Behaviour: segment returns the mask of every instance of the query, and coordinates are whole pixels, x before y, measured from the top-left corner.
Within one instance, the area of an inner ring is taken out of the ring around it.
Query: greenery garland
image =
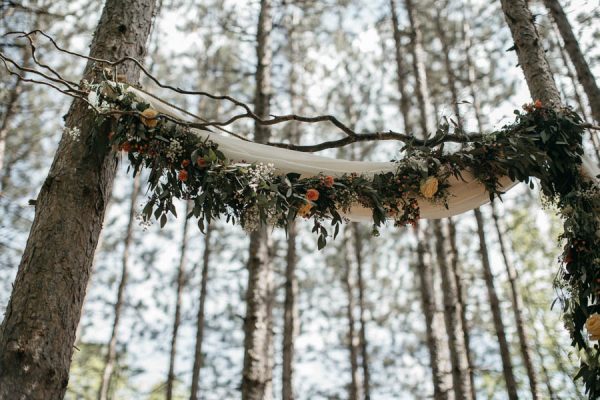
[[[104,122],[114,110],[118,121],[116,130],[110,134],[110,145],[126,153],[135,176],[144,167],[149,169],[150,197],[142,212],[146,222],[154,217],[163,227],[169,213],[176,215],[173,199],[184,199],[194,202],[189,217],[195,216],[202,231],[206,221],[225,216],[228,222],[239,223],[248,231],[263,223],[286,228],[297,216],[314,220],[313,231],[318,234],[318,249],[325,247],[328,237],[337,235],[345,213],[356,203],[372,210],[374,233],[389,218],[398,226],[417,223],[419,216],[418,198],[446,205],[450,177],[461,178],[462,171],[468,171],[485,186],[491,200],[502,195],[499,179],[506,176],[533,186],[532,177],[539,179],[542,193],[559,211],[564,223],[564,231],[558,239],[565,244],[555,285],[559,288],[565,324],[580,355],[581,365],[575,379],[582,378],[590,398],[600,397],[600,227],[598,216],[600,209],[600,190],[597,184],[579,173],[583,152],[581,118],[569,108],[547,109],[539,101],[524,106],[524,111],[515,111],[516,121],[453,153],[447,154],[441,150],[408,145],[404,147],[405,157],[396,161],[397,170],[368,176],[350,173],[339,177],[321,175],[304,179],[295,173],[276,175],[273,165],[233,163],[220,152],[217,145],[194,134],[184,125],[173,122],[127,91],[126,84],[106,81],[95,85],[88,85],[90,102],[99,112],[98,123]],[[451,126],[439,127],[441,135],[450,133]],[[332,235],[324,225],[327,220],[333,228]],[[455,128],[453,134],[463,134]]]

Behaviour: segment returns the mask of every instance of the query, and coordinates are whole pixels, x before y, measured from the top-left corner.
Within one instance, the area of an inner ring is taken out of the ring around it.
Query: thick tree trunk
[[[272,320],[273,286],[272,267],[270,257],[270,237],[267,226],[260,226],[250,237],[248,268],[248,284],[246,296],[247,309],[244,324],[244,361],[242,385],[242,400],[267,400],[272,398]],[[271,89],[271,68],[272,56],[271,41],[272,19],[271,0],[261,0],[257,34],[257,51],[256,90],[254,110],[257,115],[264,117],[269,116]],[[270,138],[270,128],[255,123],[255,141],[264,143]]]
[[[450,377],[446,372],[446,368],[447,360],[442,356],[441,343],[441,338],[443,333],[440,332],[441,321],[437,321],[435,317],[436,311],[433,283],[433,272],[431,256],[427,248],[427,238],[423,226],[417,229],[417,268],[423,313],[425,317],[426,334],[432,372],[434,393],[432,397],[436,400],[444,400],[454,397],[450,395],[452,384]]]
[[[496,291],[486,242],[483,217],[478,207],[474,212],[477,223],[477,229],[480,245],[480,252],[487,291],[495,329],[499,344],[501,358],[502,362],[503,372],[507,390],[508,398],[512,400],[518,399],[516,381],[514,375],[513,367],[510,354],[510,350],[506,336],[505,327],[502,316],[499,299]]]
[[[173,397],[173,389],[175,381],[175,363],[177,351],[177,346],[178,332],[181,322],[181,306],[184,288],[186,281],[186,270],[185,272],[188,241],[188,231],[189,221],[186,217],[183,222],[183,228],[180,248],[179,261],[177,270],[176,285],[175,312],[171,338],[169,366],[166,385],[166,399],[171,400]],[[190,202],[186,202],[185,217],[189,214]]]
[[[361,358],[362,375],[363,396],[365,400],[370,400],[370,381],[369,360],[367,336],[366,331],[365,310],[366,306],[365,305],[363,267],[362,244],[362,240],[360,236],[359,225],[356,223],[352,223],[351,227],[354,241],[354,248],[357,270],[357,283],[359,299],[359,319],[360,327],[359,331]]]
[[[354,253],[354,247],[352,243],[352,237],[348,228],[345,233],[344,242],[344,253],[345,261],[343,277],[343,282],[348,298],[346,312],[347,312],[348,326],[347,343],[349,350],[351,373],[351,380],[349,388],[349,400],[359,400],[360,386],[357,343],[356,336],[354,311],[355,307],[354,290],[354,286],[351,277],[351,273],[353,264],[350,255]]]
[[[462,314],[462,304],[458,301],[458,297],[455,278],[451,270],[452,260],[447,260],[453,255],[450,248],[446,221],[444,229],[442,231],[442,221],[438,220],[433,220],[432,224],[436,241],[436,254],[442,280],[442,292],[445,312],[444,313],[446,328],[447,328],[452,369],[453,387],[456,399],[472,399],[471,382],[469,376],[469,369],[464,338],[461,316]]]
[[[553,18],[556,25],[563,39],[565,48],[575,68],[579,80],[588,98],[592,112],[593,117],[596,121],[600,121],[600,89],[597,84],[594,76],[580,48],[576,37],[565,13],[558,0],[544,0],[544,4],[548,9]]]
[[[555,83],[545,56],[545,52],[536,28],[532,14],[528,7],[526,0],[501,0],[502,8],[513,38],[515,51],[516,51],[519,63],[522,69],[532,98],[541,100],[545,106],[556,106],[560,104],[560,95]]]
[[[400,98],[399,106],[403,119],[405,134],[411,134],[413,131],[412,123],[410,117],[410,99],[406,91],[406,78],[407,72],[405,67],[402,53],[401,34],[397,12],[397,7],[396,0],[390,0],[390,6],[392,19],[391,19],[393,31],[394,44],[396,65],[398,90],[399,90]]]
[[[213,228],[213,223],[209,223],[206,229],[204,240],[203,265],[201,275],[201,280],[196,327],[196,337],[192,375],[191,390],[190,400],[196,400],[198,399],[200,376],[200,371],[202,367],[203,361],[202,347],[204,334],[205,306],[207,287],[209,266],[211,250],[211,239]]]
[[[129,255],[130,248],[133,241],[133,228],[135,221],[136,202],[140,191],[140,175],[138,174],[134,179],[130,203],[129,217],[123,242],[123,248],[121,272],[121,276],[118,287],[116,301],[114,305],[114,318],[111,335],[109,340],[101,382],[98,397],[99,400],[107,400],[111,381],[116,361],[117,352],[116,351],[120,320],[123,308],[125,295],[125,291],[128,279]]]
[[[66,119],[66,127],[79,129],[81,133],[80,141],[74,141],[67,135],[63,135],[47,178],[41,189],[37,201],[36,214],[14,285],[13,290],[0,331],[0,398],[21,399],[61,399],[65,393],[76,331],[94,254],[116,169],[117,158],[108,145],[108,135],[112,124],[107,122],[98,128],[95,123],[95,116],[83,101],[74,101]],[[107,0],[91,46],[90,55],[97,58],[115,59],[127,56],[142,58],[151,26],[155,4],[154,0],[134,0],[127,2]],[[130,82],[137,82],[140,71],[131,64],[125,64],[119,72]],[[90,61],[83,76],[90,81],[97,79]]]
[[[500,246],[500,248],[509,281],[514,314],[517,332],[519,339],[520,350],[524,365],[527,372],[532,398],[535,399],[539,398],[539,392],[537,378],[533,363],[533,356],[527,333],[523,315],[523,302],[517,282],[518,277],[517,272],[509,257],[509,251],[499,221],[494,204],[492,202],[492,214]]]

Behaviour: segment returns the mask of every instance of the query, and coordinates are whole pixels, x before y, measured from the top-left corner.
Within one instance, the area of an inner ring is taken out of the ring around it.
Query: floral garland
[[[217,145],[192,133],[190,129],[167,118],[127,91],[125,84],[105,81],[90,87],[89,102],[100,112],[97,123],[105,121],[107,111],[116,111],[118,122],[116,130],[110,133],[110,145],[126,153],[135,175],[144,167],[149,169],[150,197],[142,213],[146,220],[157,219],[163,227],[169,213],[176,215],[173,199],[188,199],[194,204],[188,217],[195,216],[202,231],[206,221],[224,216],[228,222],[239,223],[249,232],[263,223],[286,228],[297,216],[314,220],[313,232],[317,233],[319,250],[326,245],[328,236],[336,236],[344,219],[341,215],[356,203],[373,211],[374,234],[387,219],[392,219],[395,226],[418,223],[419,214],[418,198],[442,204],[448,202],[449,177],[461,178],[461,172],[467,170],[484,185],[491,199],[502,194],[499,179],[506,176],[533,186],[532,177],[539,179],[542,194],[558,208],[564,223],[564,230],[559,239],[565,244],[555,285],[562,290],[560,296],[565,324],[580,355],[581,366],[575,378],[582,378],[590,398],[600,397],[600,224],[597,216],[600,211],[600,188],[580,174],[583,130],[580,117],[569,108],[552,109],[544,107],[539,101],[524,106],[524,111],[515,111],[516,121],[449,155],[440,150],[407,145],[395,171],[366,176],[350,173],[340,177],[320,176],[302,178],[296,173],[276,175],[273,165],[233,163],[220,152]],[[439,127],[441,134],[450,134],[450,125]],[[328,220],[333,229],[333,235],[324,226]]]

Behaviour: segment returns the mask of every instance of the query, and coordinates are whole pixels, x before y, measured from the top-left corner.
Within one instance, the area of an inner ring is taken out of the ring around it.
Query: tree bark
[[[500,307],[500,303],[497,294],[494,283],[494,277],[492,273],[486,241],[484,227],[483,217],[478,207],[474,212],[477,223],[477,229],[480,245],[480,253],[482,261],[484,279],[486,284],[495,329],[499,344],[501,358],[502,362],[503,372],[507,390],[508,398],[512,400],[518,399],[516,382],[513,369],[508,342],[506,337],[505,328]]]
[[[453,397],[448,394],[451,392],[452,383],[449,376],[446,372],[444,366],[445,362],[441,349],[441,334],[439,331],[440,323],[435,319],[436,307],[434,298],[433,279],[433,273],[431,256],[426,246],[427,240],[424,227],[419,227],[417,230],[417,268],[419,280],[419,286],[423,311],[425,318],[426,334],[432,372],[433,384],[434,391],[433,398],[436,400],[445,400]]]
[[[600,89],[597,84],[594,76],[580,48],[572,28],[564,11],[558,0],[544,0],[544,4],[548,9],[563,39],[564,46],[575,68],[579,82],[580,82],[588,98],[593,117],[596,121],[600,121]]]
[[[118,287],[116,301],[114,305],[114,317],[111,335],[108,345],[98,397],[99,400],[107,400],[111,381],[116,361],[116,351],[119,327],[120,320],[124,303],[125,293],[128,277],[129,252],[133,239],[133,228],[135,221],[136,202],[140,191],[140,174],[135,177],[133,184],[130,203],[129,217],[123,242],[123,248],[121,272],[121,276]]]
[[[462,272],[459,265],[458,252],[456,244],[456,228],[451,218],[447,219],[448,229],[448,237],[451,257],[450,262],[456,289],[456,297],[460,311],[460,320],[462,328],[464,346],[468,370],[470,390],[470,395],[472,399],[476,399],[476,394],[473,363],[470,348],[470,340],[469,329],[466,314],[466,302],[462,285]],[[450,90],[455,115],[459,126],[462,126],[462,116],[459,108],[458,89],[456,83],[456,76],[451,62],[450,53],[450,46],[441,19],[440,8],[437,8],[435,22],[437,35],[441,43],[448,86]],[[468,50],[465,52],[468,57]],[[445,2],[444,6],[448,5]]]
[[[365,400],[370,400],[370,381],[369,360],[367,336],[366,332],[365,309],[365,303],[364,294],[365,290],[364,286],[362,244],[362,240],[360,236],[359,225],[356,223],[352,223],[351,228],[353,234],[354,244],[354,248],[357,270],[357,282],[359,302],[359,319],[360,327],[359,331],[361,358],[362,375],[363,396]]]
[[[294,351],[294,342],[298,329],[298,313],[296,301],[296,297],[298,292],[298,283],[295,274],[295,270],[297,261],[296,242],[296,226],[293,222],[288,229],[288,233],[285,278],[284,322],[283,343],[282,388],[282,400],[294,400],[293,381]]]
[[[412,63],[415,76],[416,88],[415,94],[419,108],[421,111],[419,115],[419,124],[423,137],[427,137],[431,130],[431,125],[432,106],[429,97],[429,92],[427,82],[424,57],[422,45],[422,34],[420,28],[420,24],[416,16],[416,11],[412,0],[404,0],[410,24],[410,31],[411,39],[409,45],[409,49],[412,56]]]
[[[169,364],[166,386],[166,399],[171,400],[173,397],[173,389],[175,381],[175,364],[177,349],[178,330],[181,323],[181,306],[184,288],[186,281],[186,272],[185,272],[188,241],[188,223],[189,221],[186,217],[183,224],[183,228],[180,249],[180,256],[177,270],[175,312],[171,340]],[[189,212],[190,202],[186,202],[185,216],[187,216]]]
[[[196,327],[196,338],[192,376],[190,400],[196,400],[198,399],[200,376],[200,371],[202,367],[203,361],[202,347],[203,343],[205,314],[205,305],[211,249],[211,238],[214,224],[210,223],[207,226],[204,241],[203,264],[201,275],[201,282]]]
[[[65,394],[75,335],[96,246],[116,169],[117,158],[108,145],[108,135],[113,123],[107,122],[98,127],[95,123],[95,116],[84,102],[75,100],[66,118],[66,127],[79,129],[81,133],[79,141],[73,141],[69,135],[63,135],[47,178],[42,187],[37,200],[36,214],[14,284],[13,290],[0,331],[0,398],[21,399],[61,399]],[[97,58],[116,59],[126,56],[141,58],[144,54],[155,5],[154,0],[134,0],[127,2],[107,0],[91,45],[90,55]],[[129,82],[138,82],[139,70],[130,63],[122,66],[121,72]],[[83,75],[89,82],[99,79],[89,62]]]
[[[248,270],[248,284],[246,296],[247,309],[244,324],[244,362],[242,384],[242,400],[268,400],[272,398],[272,316],[273,288],[272,267],[270,257],[270,237],[267,226],[261,226],[250,235]],[[261,0],[257,34],[257,48],[256,89],[254,111],[259,117],[268,117],[270,108],[272,51],[271,47],[272,15],[272,7],[271,0]],[[269,127],[255,124],[255,141],[261,143],[267,142],[270,135]]]
[[[410,99],[406,92],[406,76],[407,72],[404,65],[401,47],[401,32],[399,28],[399,22],[397,12],[397,7],[396,0],[390,0],[390,5],[392,20],[391,18],[393,33],[396,65],[398,90],[399,90],[400,98],[399,106],[403,119],[405,133],[409,134],[413,132],[413,127],[410,118]]]
[[[523,303],[517,281],[518,275],[516,270],[509,256],[509,250],[500,226],[500,222],[497,215],[494,203],[492,203],[492,214],[500,247],[501,252],[509,281],[513,308],[517,332],[519,339],[520,350],[529,381],[530,388],[533,399],[538,399],[539,395],[538,382],[533,363],[533,356],[526,329],[523,317]]]
[[[517,54],[518,60],[523,72],[532,98],[541,100],[545,106],[556,106],[560,105],[560,95],[555,83],[545,56],[545,52],[535,25],[533,17],[528,7],[526,0],[501,0],[502,8],[514,41],[514,48]]]
[[[349,400],[358,400],[360,391],[360,383],[358,369],[358,353],[356,339],[354,311],[355,307],[354,290],[353,284],[351,278],[351,272],[353,263],[350,257],[354,252],[351,235],[348,228],[345,232],[344,245],[345,246],[344,253],[345,261],[343,279],[343,283],[345,287],[348,299],[346,311],[347,312],[348,326],[347,342],[349,350],[351,373],[351,380],[349,390]]]
[[[461,320],[462,310],[462,305],[458,298],[455,278],[451,270],[452,260],[448,261],[452,256],[447,229],[448,225],[446,220],[444,231],[442,231],[442,221],[438,220],[433,220],[432,224],[436,241],[436,252],[438,264],[441,273],[445,323],[448,335],[452,372],[453,388],[456,399],[472,399],[472,394],[471,385],[468,371],[469,369],[465,346],[463,329]]]
[[[0,122],[0,177],[4,176],[4,169],[6,149],[6,142],[11,119],[15,112],[16,104],[22,89],[22,81],[18,78],[14,85],[10,90],[5,105],[5,111],[1,117]],[[0,192],[5,188],[2,184],[3,180],[4,179],[0,178]]]

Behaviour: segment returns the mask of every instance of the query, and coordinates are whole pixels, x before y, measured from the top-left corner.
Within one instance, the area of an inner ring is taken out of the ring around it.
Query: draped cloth
[[[297,173],[304,177],[321,175],[337,177],[351,173],[369,176],[379,173],[394,172],[397,166],[392,162],[351,161],[333,158],[256,143],[218,133],[192,128],[193,133],[203,138],[207,138],[217,144],[220,151],[233,162],[274,164],[276,174]],[[439,219],[454,216],[476,208],[489,202],[489,195],[484,186],[468,171],[462,171],[462,179],[451,176],[448,181],[450,185],[448,192],[447,207],[421,198],[417,199],[420,209],[421,218],[430,219]],[[198,122],[196,118],[157,98],[143,91],[130,87],[127,90],[133,93],[141,100],[147,103],[158,112],[183,121]],[[356,205],[344,216],[353,221],[372,221],[372,210]],[[585,155],[582,159],[581,172],[590,179],[596,179],[600,171],[593,161]],[[503,192],[510,190],[518,183],[507,177],[502,177],[499,181]]]

